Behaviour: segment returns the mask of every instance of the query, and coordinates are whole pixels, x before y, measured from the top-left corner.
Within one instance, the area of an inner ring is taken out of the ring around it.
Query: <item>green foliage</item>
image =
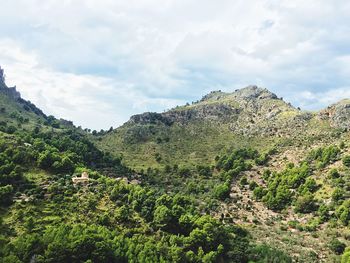
[[[341,263],[350,263],[350,251],[348,247],[343,254],[341,258]]]
[[[238,173],[241,171],[247,170],[249,168],[249,164],[246,163],[245,160],[253,160],[259,157],[259,153],[255,150],[249,149],[238,149],[240,150],[236,150],[229,154],[221,156],[217,162],[216,167],[218,169],[222,169],[227,172],[228,171],[232,170],[237,172]]]
[[[344,198],[344,194],[345,194],[344,190],[338,187],[336,188],[335,189],[332,194],[332,200],[335,202],[337,202],[343,199]]]
[[[197,165],[196,169],[197,169],[198,174],[201,176],[208,177],[212,176],[212,170],[209,166],[201,165]]]
[[[342,160],[342,161],[344,165],[344,166],[349,167],[350,167],[350,155],[345,156]]]
[[[345,200],[342,205],[338,207],[336,211],[336,215],[341,222],[345,225],[348,225],[350,220],[350,200]]]
[[[317,208],[313,195],[311,193],[307,193],[307,194],[298,197],[295,203],[295,212],[300,213],[309,213],[315,211]]]
[[[336,239],[332,239],[329,245],[329,248],[334,252],[339,255],[343,253],[346,247],[346,245],[337,239],[335,238]]]
[[[341,151],[339,147],[335,145],[333,145],[326,147],[322,148],[318,148],[314,150],[311,151],[307,159],[311,162],[312,161],[316,161],[316,167],[319,168],[323,168],[327,165],[339,159],[340,153]]]
[[[337,169],[336,168],[332,168],[329,172],[329,174],[330,178],[335,179],[340,177],[340,175]]]
[[[267,180],[267,189],[256,188],[254,191],[254,195],[258,200],[261,199],[267,206],[269,208],[273,210],[279,211],[290,205],[295,197],[291,190],[301,188],[307,189],[309,188],[313,189],[315,184],[312,180],[306,181],[310,174],[310,169],[307,163],[303,163],[298,167],[296,167],[292,164],[287,166],[287,167],[282,173],[278,173],[269,174]]]
[[[328,221],[328,220],[330,216],[329,214],[330,210],[328,206],[324,204],[321,204],[318,209],[317,213],[319,216],[322,222]]]
[[[1,186],[0,189],[0,204],[5,205],[10,203],[12,196],[13,190],[13,186],[11,185],[7,185],[5,186]]]
[[[246,176],[242,176],[240,179],[239,184],[242,186],[248,185],[248,180]]]
[[[215,187],[213,194],[214,194],[214,197],[220,200],[224,200],[230,196],[230,184],[228,183],[223,183],[225,184],[221,184]]]
[[[265,244],[264,244],[254,247],[250,252],[251,262],[258,263],[276,262],[281,263],[292,263],[292,258],[285,254],[284,252],[277,249],[271,247]]]
[[[253,191],[254,198],[257,200],[261,200],[267,193],[267,190],[262,187],[263,186],[260,186],[256,187]]]

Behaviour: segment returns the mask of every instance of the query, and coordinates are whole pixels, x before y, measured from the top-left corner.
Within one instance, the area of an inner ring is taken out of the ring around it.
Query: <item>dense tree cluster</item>
[[[318,148],[316,149],[311,151],[307,159],[309,162],[316,161],[316,167],[319,168],[323,168],[329,164],[339,159],[340,157],[341,150],[338,146],[334,145],[329,145],[331,146]]]
[[[281,210],[292,203],[293,199],[296,195],[295,189],[300,195],[307,196],[309,201],[310,197],[317,188],[315,181],[308,177],[310,176],[310,168],[307,163],[303,163],[303,164],[299,166],[295,166],[291,163],[286,169],[280,173],[269,173],[271,172],[265,173],[265,176],[267,187],[259,186],[254,189],[254,194],[257,200],[262,200],[271,210]],[[304,210],[303,206],[305,205],[305,198],[301,197],[297,202],[298,206],[298,210],[302,211]]]

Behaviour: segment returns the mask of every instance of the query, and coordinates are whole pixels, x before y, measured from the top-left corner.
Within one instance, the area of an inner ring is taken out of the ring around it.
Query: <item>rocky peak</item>
[[[260,99],[278,99],[278,97],[276,95],[265,88],[261,88],[254,85],[253,85],[237,90],[233,93],[234,97],[245,100]]]
[[[1,68],[1,65],[0,67],[0,92],[4,93],[10,97],[11,98],[15,100],[21,99],[21,94],[16,90],[16,86],[12,87],[7,87],[6,83],[5,82],[5,78],[4,69]]]
[[[220,90],[216,91],[212,91],[206,95],[202,97],[203,98],[199,101],[202,102],[212,100],[218,100],[225,96],[226,95],[228,94],[224,92],[223,92]]]
[[[3,84],[5,83],[5,78],[4,71],[1,67],[0,65],[0,83],[4,83]]]
[[[350,100],[346,99],[332,105],[321,111],[320,111],[319,115],[320,119],[325,120],[329,120],[330,123],[332,127],[348,130],[350,130]]]

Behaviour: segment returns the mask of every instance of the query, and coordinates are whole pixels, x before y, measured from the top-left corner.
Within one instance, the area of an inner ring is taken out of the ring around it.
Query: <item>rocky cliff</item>
[[[347,131],[350,130],[350,100],[346,99],[339,102],[328,107],[320,112],[318,115],[320,119],[324,120],[329,121],[332,127],[342,129]]]

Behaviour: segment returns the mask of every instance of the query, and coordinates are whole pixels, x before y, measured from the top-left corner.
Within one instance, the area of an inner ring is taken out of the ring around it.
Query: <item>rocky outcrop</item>
[[[248,87],[238,90],[232,93],[227,93],[220,91],[213,91],[206,95],[199,101],[191,105],[176,108],[164,113],[153,113],[149,112],[133,116],[131,118],[128,123],[135,124],[154,124],[161,123],[169,126],[174,123],[183,124],[196,120],[209,121],[232,122],[237,120],[239,114],[243,112],[252,113],[258,113],[262,108],[266,108],[263,102],[267,100],[278,100],[277,96],[266,89],[260,88],[256,86],[248,86]],[[275,105],[272,103],[271,109],[266,117],[270,119],[278,114],[283,110],[279,109],[274,109]]]
[[[130,124],[160,124],[171,125],[172,123],[171,119],[168,118],[159,113],[149,112],[145,112],[147,113],[139,114],[132,116],[128,122]]]
[[[324,110],[321,111],[318,116],[322,120],[327,120],[329,121],[331,126],[335,128],[339,128],[345,130],[350,130],[350,100],[343,100],[339,102],[330,106]]]
[[[11,98],[15,100],[19,100],[21,98],[21,94],[16,90],[16,86],[12,87],[0,87],[0,91],[5,94],[9,96]]]
[[[277,95],[276,95],[268,90],[263,88],[259,88],[259,87],[252,85],[254,86],[249,86],[245,88],[237,90],[232,94],[236,100],[240,101],[241,100],[245,100],[264,99],[278,99]]]
[[[130,134],[136,135],[144,140],[149,131],[140,127],[145,124],[160,124],[170,126],[174,124],[184,125],[197,122],[209,122],[215,125],[220,125],[225,124],[231,132],[248,137],[255,136],[264,136],[287,137],[294,135],[307,128],[315,114],[303,112],[295,108],[290,104],[285,102],[274,94],[266,89],[260,88],[256,86],[249,86],[231,93],[225,93],[221,91],[214,91],[205,96],[199,101],[190,105],[176,108],[164,113],[146,113],[132,116],[128,124],[132,124],[135,129],[130,129]]]
[[[21,94],[16,90],[16,86],[12,87],[7,87],[7,85],[5,83],[5,79],[4,70],[3,70],[0,65],[0,92],[1,92],[7,95],[11,98],[15,100],[17,100],[21,98]]]
[[[197,120],[223,121],[224,122],[231,120],[234,116],[240,113],[240,109],[224,104],[212,104],[208,105],[201,105],[197,107],[187,108],[180,110],[175,110],[164,113],[163,115],[167,118],[174,122],[185,124],[190,121]]]

